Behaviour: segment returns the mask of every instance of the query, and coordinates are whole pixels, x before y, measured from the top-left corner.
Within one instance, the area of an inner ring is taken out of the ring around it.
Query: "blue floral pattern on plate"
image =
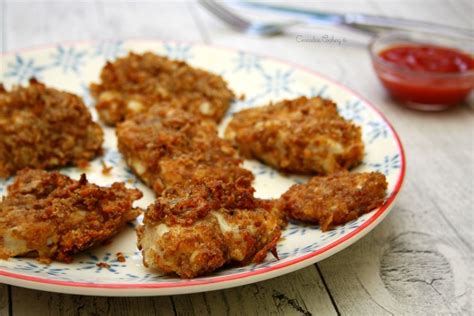
[[[393,192],[402,175],[402,153],[395,136],[385,120],[363,100],[352,93],[321,77],[287,64],[252,54],[198,45],[149,41],[114,41],[89,44],[65,45],[15,54],[1,57],[4,70],[0,75],[0,81],[8,86],[25,82],[33,75],[56,87],[65,89],[82,96],[96,119],[97,118],[87,84],[97,79],[104,61],[113,59],[130,51],[140,52],[152,51],[189,62],[194,65],[222,74],[238,95],[245,94],[247,99],[234,101],[222,126],[226,124],[232,114],[245,108],[262,105],[269,101],[301,95],[314,96],[318,95],[332,99],[338,104],[341,114],[361,125],[366,149],[364,163],[356,170],[361,171],[377,170],[385,173],[389,183],[389,192]],[[60,281],[80,282],[98,285],[103,284],[156,284],[172,282],[177,285],[188,281],[154,272],[143,267],[141,255],[136,248],[134,226],[142,221],[141,217],[106,245],[93,249],[89,252],[77,256],[71,265],[54,262],[47,266],[32,259],[20,258],[0,261],[0,271]],[[375,211],[328,232],[322,232],[318,226],[290,223],[283,233],[283,238],[278,245],[279,261],[269,255],[264,263],[238,267],[223,268],[209,276],[199,278],[204,281],[217,280],[223,276],[238,275],[242,273],[265,271],[270,267],[293,261],[316,252],[350,234],[373,218]],[[116,146],[114,130],[104,126],[105,136],[104,155],[93,161],[86,172],[89,179],[101,185],[109,185],[115,181],[124,181],[129,186],[138,188],[144,192],[144,196],[136,205],[144,208],[154,200],[154,194],[138,180],[126,165]],[[278,197],[291,185],[306,181],[305,177],[283,174],[256,161],[246,161],[244,165],[256,174],[255,188],[258,196],[264,198]],[[76,168],[64,168],[60,171],[76,179],[84,171]],[[0,196],[5,195],[7,186],[12,182],[12,178],[0,181]],[[103,163],[113,168],[106,176],[101,172]],[[122,252],[126,257],[126,262],[120,262],[116,257],[116,252]]]

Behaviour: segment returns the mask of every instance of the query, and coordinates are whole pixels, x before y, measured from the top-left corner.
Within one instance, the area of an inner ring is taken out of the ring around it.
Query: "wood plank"
[[[319,266],[331,293],[341,313],[346,314],[445,314],[449,313],[468,314],[472,309],[471,301],[472,295],[472,252],[460,242],[455,233],[443,224],[443,220],[425,200],[421,198],[424,187],[417,187],[416,181],[409,181],[406,186],[400,200],[390,216],[367,237],[348,249],[320,263]]]
[[[9,299],[9,287],[8,285],[0,284],[0,316],[5,316],[9,315],[9,308],[10,304]]]
[[[469,10],[465,10],[470,7],[461,1],[453,1],[455,2],[441,0],[417,1],[404,0],[399,2],[387,1],[370,1],[370,5],[376,10],[378,14],[416,20],[426,21],[460,27],[464,27],[468,28],[470,23],[472,25],[472,4],[471,7],[471,15],[469,15]]]
[[[218,291],[173,297],[177,314],[212,315],[307,315],[313,314],[328,315],[337,315],[322,281],[314,265],[302,270],[278,278],[241,287]]]
[[[5,49],[10,50],[41,44],[54,43],[64,41],[112,39],[122,39],[138,37],[162,39],[167,40],[200,40],[200,35],[185,3],[157,2],[142,2],[138,4],[129,2],[8,2],[5,7],[8,13],[5,19]],[[176,23],[177,16],[180,22]]]
[[[5,1],[3,0],[0,3],[0,52],[5,52],[5,24],[6,26],[5,19]],[[1,62],[0,65],[0,72],[4,73],[5,71],[5,66],[3,62]]]
[[[172,302],[170,297],[158,297],[128,298],[122,297],[112,298],[102,297],[80,296],[52,293],[27,289],[16,287],[12,287],[12,314],[17,315],[33,316],[40,315],[115,315],[175,315]]]
[[[463,20],[464,24],[469,26],[471,29],[474,28],[474,23],[472,19],[472,18],[474,14],[474,4],[472,1],[468,0],[448,0],[447,4],[451,10],[453,10],[455,16]]]
[[[264,314],[307,315],[318,313],[325,315],[335,315],[336,311],[333,306],[326,290],[314,266],[310,267],[282,277],[250,285],[226,290],[186,295],[143,298],[113,298],[78,296],[52,293],[12,287],[12,297],[13,313],[21,315],[37,315],[47,311],[52,315],[71,314],[82,314],[87,315],[94,312],[99,314],[114,315],[139,315],[150,314],[171,315],[175,312],[179,315],[227,315],[255,315]],[[33,311],[30,306],[36,306]]]
[[[5,17],[5,9],[6,3],[5,5],[5,0],[2,0],[0,3],[0,47],[0,52],[4,52],[5,50],[5,46],[4,48],[5,42],[5,24],[6,26]]]

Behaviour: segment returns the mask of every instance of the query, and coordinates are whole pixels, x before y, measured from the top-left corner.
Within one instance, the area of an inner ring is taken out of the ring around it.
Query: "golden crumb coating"
[[[143,54],[129,53],[127,57],[119,58],[113,62],[108,62],[102,70],[99,84],[91,84],[92,94],[97,101],[96,107],[102,121],[109,125],[114,125],[133,115],[144,111],[158,102],[167,101],[168,106],[182,109],[202,118],[219,122],[225,114],[235,94],[230,90],[222,77],[200,69],[192,67],[185,62],[173,60],[148,52]]]
[[[311,98],[301,97],[293,100],[286,100],[266,106],[248,109],[236,113],[226,129],[225,137],[233,142],[239,149],[242,155],[248,158],[256,158],[273,167],[283,171],[307,174],[314,173],[324,175],[356,166],[362,161],[364,148],[360,128],[340,116],[337,111],[336,105],[331,101],[316,97]]]
[[[135,189],[126,189],[123,183],[115,183],[109,188],[100,187],[89,183],[83,173],[79,181],[73,180],[57,172],[48,172],[39,170],[25,169],[18,173],[14,183],[8,187],[8,194],[0,203],[0,258],[5,259],[16,256],[33,255],[37,257],[39,261],[48,262],[55,260],[66,262],[72,261],[72,255],[76,253],[102,243],[118,233],[128,221],[132,221],[140,214],[140,210],[132,206],[134,200],[141,198],[142,193]]]
[[[41,169],[46,169],[73,164],[77,165],[85,161],[90,160],[102,153],[103,132],[99,125],[92,121],[90,113],[80,98],[76,95],[50,88],[32,78],[28,87],[14,86],[11,91],[6,91],[0,83],[0,178],[4,178],[14,175],[17,171],[27,167]]]
[[[184,278],[191,278],[209,273],[228,263],[246,264],[252,262],[258,263],[264,260],[269,250],[276,256],[275,246],[281,235],[278,216],[273,209],[263,208],[264,204],[253,198],[253,191],[247,179],[241,178],[235,182],[225,184],[219,181],[195,182],[187,185],[165,190],[155,203],[150,206],[145,214],[144,225],[137,228],[138,240],[138,246],[142,250],[144,265],[151,268],[157,269],[165,273],[175,273]]]
[[[386,194],[387,184],[385,176],[379,172],[361,173],[342,172],[328,176],[316,176],[310,179],[309,183],[294,185],[286,192],[281,197],[277,203],[279,209],[291,218],[312,223],[318,223],[323,231],[328,230],[337,225],[343,224],[356,218],[382,205]]]
[[[209,121],[202,121],[193,115],[182,110],[168,107],[164,102],[150,108],[147,112],[138,114],[118,125],[116,131],[118,139],[118,147],[131,169],[150,187],[159,195],[163,189],[177,185],[181,185],[191,179],[202,180],[207,178],[226,182],[233,181],[241,177],[253,179],[253,173],[239,166],[242,162],[235,150],[228,141],[219,138],[215,124]]]

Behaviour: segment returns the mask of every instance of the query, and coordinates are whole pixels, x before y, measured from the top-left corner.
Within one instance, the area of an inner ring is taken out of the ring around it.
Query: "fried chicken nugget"
[[[226,129],[225,137],[230,140],[237,146],[244,157],[258,159],[275,168],[283,171],[307,174],[317,174],[324,175],[356,166],[362,161],[364,148],[360,128],[340,116],[337,111],[336,105],[331,101],[316,97],[311,98],[302,97],[292,100],[286,100],[266,106],[248,109],[236,113]]]
[[[101,84],[91,84],[91,91],[97,102],[96,107],[102,121],[109,125],[114,125],[135,114],[144,111],[151,106],[160,101],[168,101],[168,106],[181,109],[192,113],[204,119],[209,119],[219,122],[225,114],[234,95],[222,77],[200,69],[192,67],[185,62],[173,60],[148,52],[143,54],[130,53],[127,57],[119,58],[113,62],[108,62],[101,71]]]
[[[209,181],[198,183],[190,183],[186,186],[172,188],[165,190],[155,203],[149,207],[145,215],[144,224],[137,229],[138,239],[138,246],[142,250],[144,265],[168,273],[175,273],[183,278],[191,278],[209,273],[230,262],[244,264],[263,261],[270,249],[276,255],[275,246],[281,235],[278,215],[274,209],[263,208],[269,204],[260,204],[258,200],[253,198],[253,191],[247,179],[241,178],[234,183],[225,184],[220,181]]]
[[[13,175],[19,170],[26,168],[48,169],[73,164],[77,165],[84,161],[90,160],[102,153],[103,132],[99,125],[92,121],[90,113],[80,98],[76,95],[50,88],[32,78],[28,87],[14,86],[9,93],[0,83],[0,178],[6,178]]]
[[[173,186],[180,185],[192,179],[198,180],[208,179],[221,180],[225,182],[230,182],[242,177],[253,180],[253,174],[249,171],[240,167],[242,161],[235,150],[229,142],[218,137],[215,124],[209,121],[203,121],[191,114],[179,109],[170,108],[164,103],[152,107],[146,112],[138,114],[118,125],[116,130],[119,149],[124,156],[127,163],[138,177],[159,195],[163,189]]]
[[[140,210],[132,207],[133,201],[141,198],[142,193],[135,189],[126,189],[123,183],[115,183],[109,188],[99,187],[88,182],[83,173],[79,181],[73,180],[57,172],[49,172],[37,170],[26,169],[19,172],[13,184],[8,187],[8,194],[0,203],[0,258],[5,259],[16,256],[35,255],[39,261],[49,263],[52,259],[65,262],[72,262],[72,255],[76,253],[100,244],[118,233],[128,221],[132,221],[140,214]]]
[[[343,224],[356,218],[382,205],[386,194],[387,183],[384,175],[378,172],[362,173],[356,173],[342,172],[328,176],[316,176],[310,179],[310,181],[304,184],[293,185],[287,192],[285,192],[277,202],[277,207],[290,218],[312,223],[319,223],[322,231],[326,231],[337,225]]]

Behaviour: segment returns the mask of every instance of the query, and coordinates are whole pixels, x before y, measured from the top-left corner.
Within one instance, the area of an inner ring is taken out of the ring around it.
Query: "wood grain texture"
[[[66,2],[50,1],[35,2],[31,1],[22,2],[12,1],[6,1],[5,31],[5,50],[11,50],[41,44],[55,43],[63,41],[93,40],[143,37],[167,40],[187,40],[194,41],[201,40],[200,34],[186,4],[182,2],[161,1],[157,2],[128,2],[108,1],[82,2],[70,1]],[[180,23],[175,23],[178,16]]]
[[[79,296],[59,294],[13,287],[12,290],[12,313],[15,315],[35,316],[40,315],[135,315],[175,315],[172,302],[170,297],[140,298],[111,298],[97,297]]]
[[[470,298],[472,294],[472,269],[469,264],[472,260],[472,252],[463,244],[452,230],[446,229],[442,218],[433,210],[433,206],[418,198],[422,191],[413,183],[408,182],[394,212],[368,236],[350,248],[320,263],[320,269],[340,311],[351,314],[428,314],[447,313],[468,314],[472,309]]]
[[[317,312],[326,315],[335,315],[336,311],[331,302],[325,287],[314,266],[312,266],[288,275],[267,281],[227,290],[172,297],[178,314],[211,315],[274,315],[278,314],[287,315],[309,315]]]
[[[286,276],[259,283],[233,289],[188,295],[138,298],[113,298],[78,296],[58,294],[13,287],[12,294],[12,313],[20,315],[41,315],[45,314],[56,315],[88,315],[92,314],[103,315],[198,315],[264,315],[269,314],[300,315],[309,315],[317,311],[325,315],[337,315],[314,265]]]
[[[0,316],[4,316],[9,315],[9,298],[10,300],[9,293],[9,289],[10,287],[6,285],[0,284]]]
[[[6,14],[5,7],[6,7],[5,0],[1,0],[0,3],[0,52],[5,52],[5,28],[6,24],[5,17],[5,12]],[[0,71],[3,72],[5,71],[5,67],[4,63],[0,63]]]
[[[360,34],[339,29],[301,26],[292,28],[282,36],[262,39],[237,34],[193,2],[70,2],[3,2],[0,13],[2,28],[0,35],[3,50],[11,50],[38,44],[71,40],[142,37],[170,40],[190,40],[247,50],[297,63],[319,72],[348,86],[374,103],[392,122],[402,138],[406,151],[408,166],[404,188],[394,210],[373,232],[351,247],[313,266],[276,279],[234,289],[189,295],[151,298],[101,298],[55,294],[12,287],[12,311],[17,315],[60,314],[164,314],[194,315],[281,314],[359,315],[422,314],[473,314],[473,252],[474,158],[474,109],[466,105],[444,113],[421,113],[400,107],[387,96],[375,75],[366,48],[369,38]],[[474,1],[417,0],[413,1],[369,0],[339,1],[297,1],[293,5],[343,12],[354,11],[411,18],[473,28]],[[348,39],[344,45],[304,44],[295,41],[297,34],[323,35],[327,34]],[[8,313],[8,287],[0,285],[0,314]],[[275,15],[256,13],[245,8],[239,11],[254,19],[274,19]]]

